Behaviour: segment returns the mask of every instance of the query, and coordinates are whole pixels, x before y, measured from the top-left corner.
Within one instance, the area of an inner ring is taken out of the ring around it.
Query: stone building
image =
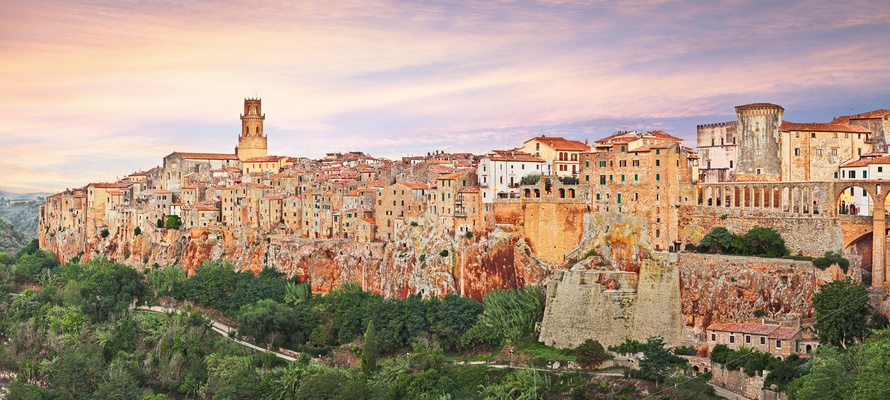
[[[581,183],[588,188],[588,203],[592,212],[609,212],[629,214],[642,218],[648,222],[646,234],[654,249],[659,251],[678,250],[681,244],[679,228],[679,210],[675,205],[695,200],[695,184],[698,180],[697,155],[689,149],[681,146],[680,138],[672,141],[658,140],[649,145],[635,146],[629,150],[631,141],[619,140],[612,137],[596,142],[597,151],[593,153],[584,153],[579,164],[582,177]]]
[[[539,137],[535,137],[524,142],[524,146],[517,150],[542,158],[549,164],[550,170],[554,174],[561,177],[578,175],[578,161],[582,152],[590,152],[590,146],[586,143],[578,141],[565,139],[561,137],[548,137],[544,135]]]
[[[173,152],[164,158],[162,170],[162,185],[166,190],[170,190],[178,195],[182,186],[189,185],[189,178],[190,174],[205,174],[209,176],[212,170],[225,169],[230,167],[240,169],[241,163],[235,154],[201,153]]]
[[[798,327],[791,327],[778,325],[743,323],[720,323],[709,325],[706,330],[707,343],[711,351],[717,344],[723,344],[734,350],[738,350],[743,347],[771,354],[776,357],[783,358],[793,353],[808,354],[806,348],[801,349],[799,343],[802,339],[802,329]],[[810,351],[815,348],[811,346]],[[799,353],[802,349],[803,353]]]
[[[873,151],[878,152],[886,152],[889,150],[887,145],[890,144],[890,110],[884,109],[880,109],[864,113],[837,118],[831,123],[847,124],[867,128],[871,133]]]
[[[784,107],[769,103],[754,103],[735,107],[738,121],[697,125],[697,141],[701,158],[700,177],[703,183],[728,182],[765,182],[818,181],[835,179],[840,165],[872,151],[872,132],[883,132],[883,117],[880,110],[863,114],[859,118],[849,117],[838,118],[829,123],[795,123],[783,120]]]
[[[377,203],[374,208],[375,219],[377,226],[377,237],[381,240],[391,240],[396,236],[395,219],[400,218],[418,218],[423,216],[427,207],[427,196],[432,188],[429,184],[421,182],[398,182],[377,192]]]

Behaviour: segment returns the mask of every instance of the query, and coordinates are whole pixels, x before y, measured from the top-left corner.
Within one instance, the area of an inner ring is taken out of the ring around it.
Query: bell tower
[[[252,158],[267,156],[267,138],[263,131],[263,124],[265,117],[262,112],[261,103],[261,99],[245,99],[244,104],[244,113],[240,116],[242,125],[236,150],[237,157],[242,161]]]

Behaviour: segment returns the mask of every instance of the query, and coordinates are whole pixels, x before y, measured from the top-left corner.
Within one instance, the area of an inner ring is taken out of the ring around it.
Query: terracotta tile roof
[[[213,206],[201,205],[197,205],[193,208],[199,211],[204,211],[217,212],[220,210],[219,209]]]
[[[367,222],[371,224],[373,224],[375,223],[375,219],[373,218],[363,218],[360,220]]]
[[[799,328],[791,327],[781,327],[769,335],[770,340],[771,339],[788,340],[792,339],[799,334],[801,330]]]
[[[683,140],[683,139],[673,136],[662,131],[651,131],[647,134],[654,136],[659,139],[665,139],[680,142],[684,141]]]
[[[879,119],[890,115],[890,110],[884,109],[876,110],[864,113],[857,114],[849,117],[851,119]]]
[[[537,141],[543,144],[551,147],[556,150],[571,151],[589,151],[590,147],[582,142],[578,141],[565,139],[561,137],[547,137],[543,135],[539,137],[535,137],[524,142],[525,143],[533,141]]]
[[[871,131],[863,127],[833,123],[796,123],[785,121],[783,121],[780,128],[783,131],[805,131],[828,132],[866,133],[871,133]]]
[[[421,182],[401,182],[401,184],[411,189],[415,190],[419,190],[423,189],[424,190],[432,188],[429,184]]]
[[[287,158],[286,157],[271,155],[270,156],[256,157],[245,160],[242,162],[249,162],[253,163],[260,162],[277,162],[283,158]]]
[[[777,325],[768,325],[745,323],[726,323],[724,324],[712,324],[707,327],[707,331],[721,331],[725,332],[749,334],[760,335],[770,335],[781,327]]]
[[[734,107],[738,110],[745,109],[770,108],[779,108],[783,110],[785,109],[776,104],[768,103],[751,103],[749,104],[742,105]]]
[[[850,122],[850,116],[840,116],[842,117],[838,117],[831,121],[831,123],[844,124],[849,124]]]
[[[450,180],[454,180],[459,178],[464,174],[458,173],[448,173],[437,178],[439,179]]]
[[[491,150],[493,151],[484,157],[488,158],[493,161],[511,161],[544,163],[546,160],[528,153],[520,151],[508,150]],[[490,154],[494,153],[494,155]]]
[[[237,155],[233,154],[206,153],[178,152],[171,153],[181,156],[180,157],[188,159],[216,160],[238,160]]]
[[[91,183],[87,185],[89,187],[107,189],[114,188],[118,189],[121,188],[125,188],[129,185],[121,183],[120,183]]]
[[[890,164],[890,156],[885,155],[878,157],[863,157],[859,159],[842,164],[840,167],[843,168],[864,167],[873,164],[878,164],[883,165]]]

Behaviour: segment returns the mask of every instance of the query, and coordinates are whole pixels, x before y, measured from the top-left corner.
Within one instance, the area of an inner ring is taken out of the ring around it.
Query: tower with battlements
[[[737,152],[738,160],[735,175],[735,181],[777,181],[781,180],[782,143],[780,133],[784,109],[776,104],[764,103],[755,103],[735,107],[738,117],[737,134],[740,140]]]
[[[242,161],[258,157],[264,157],[268,155],[267,146],[267,138],[264,133],[263,128],[263,124],[265,117],[262,112],[261,103],[261,99],[245,99],[244,104],[244,112],[241,116],[242,125],[236,150],[237,157]]]

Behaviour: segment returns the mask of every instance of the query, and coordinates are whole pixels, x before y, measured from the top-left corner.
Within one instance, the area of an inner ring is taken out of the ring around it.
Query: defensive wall
[[[563,348],[573,348],[588,339],[595,339],[605,346],[617,345],[632,339],[644,341],[651,336],[663,336],[669,345],[677,345],[681,339],[684,318],[680,312],[679,272],[675,265],[645,259],[640,268],[640,273],[596,270],[590,271],[557,271],[546,284],[546,306],[539,339],[542,343]]]

